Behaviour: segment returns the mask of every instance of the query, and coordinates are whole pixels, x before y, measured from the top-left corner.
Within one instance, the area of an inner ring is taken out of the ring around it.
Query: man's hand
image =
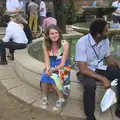
[[[107,89],[111,87],[111,84],[109,80],[105,79],[103,83],[104,83],[104,88]]]
[[[120,67],[120,61],[117,61],[117,65],[119,69]]]

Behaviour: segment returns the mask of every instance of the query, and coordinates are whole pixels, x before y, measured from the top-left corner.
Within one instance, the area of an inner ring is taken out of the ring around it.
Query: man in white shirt
[[[12,56],[11,60],[14,60],[14,50],[18,49],[22,49],[26,48],[28,41],[28,40],[24,32],[22,27],[18,24],[12,21],[11,22],[10,16],[6,15],[3,17],[4,22],[7,23],[6,33],[3,39],[1,41],[0,39],[0,44],[1,52],[0,50],[1,54],[1,59],[0,64],[2,65],[7,64],[6,57],[6,53],[5,48],[9,48],[10,50],[10,52]]]
[[[93,21],[90,27],[90,33],[84,36],[77,42],[76,47],[76,60],[78,64],[80,71],[80,72],[83,76],[83,78],[80,78],[78,72],[77,75],[78,79],[80,80],[84,87],[83,99],[84,105],[84,110],[86,117],[87,115],[87,120],[96,120],[96,119],[94,115],[95,109],[95,98],[96,82],[99,81],[103,83],[104,87],[106,89],[110,87],[110,82],[116,78],[118,78],[118,87],[117,85],[118,99],[117,108],[115,114],[116,116],[120,118],[120,66],[119,62],[114,59],[110,54],[109,40],[107,38],[108,30],[108,26],[106,21],[102,20],[97,20]],[[108,65],[108,66],[104,64],[104,58],[106,58]]]
[[[24,5],[22,0],[7,0],[6,3],[6,10],[7,8],[6,12],[10,14],[13,14],[22,12],[24,8]]]
[[[44,0],[41,0],[40,5],[40,25],[44,24],[43,23],[43,21],[46,17],[46,6]]]
[[[117,9],[113,14],[113,21],[114,23],[118,23],[119,22],[120,24],[120,0],[118,0],[112,3],[112,5],[113,7],[117,7]]]

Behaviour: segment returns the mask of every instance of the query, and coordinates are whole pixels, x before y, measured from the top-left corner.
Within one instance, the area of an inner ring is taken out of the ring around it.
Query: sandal
[[[47,99],[47,97],[43,97],[41,101],[41,103],[40,108],[45,109],[43,110],[47,109],[49,103]]]
[[[61,110],[61,109],[63,106],[65,102],[65,100],[64,99],[60,99],[56,101],[56,105],[53,109],[53,111],[57,111]]]

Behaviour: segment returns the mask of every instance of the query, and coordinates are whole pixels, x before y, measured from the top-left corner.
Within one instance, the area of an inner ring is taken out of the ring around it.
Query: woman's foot
[[[41,103],[40,108],[45,109],[43,110],[47,109],[49,103],[47,97],[46,96],[41,99]]]
[[[53,111],[57,111],[61,110],[61,109],[63,106],[65,102],[65,99],[64,98],[60,98],[60,99],[56,101],[56,105],[53,109]]]

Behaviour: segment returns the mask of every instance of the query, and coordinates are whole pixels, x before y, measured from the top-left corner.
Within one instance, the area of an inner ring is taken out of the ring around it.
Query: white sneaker
[[[41,100],[40,108],[45,109],[43,110],[47,109],[49,102],[47,98],[48,97],[43,97]]]
[[[53,111],[59,111],[63,106],[65,102],[65,100],[64,99],[60,99],[56,101],[56,105],[57,106],[53,107]]]

